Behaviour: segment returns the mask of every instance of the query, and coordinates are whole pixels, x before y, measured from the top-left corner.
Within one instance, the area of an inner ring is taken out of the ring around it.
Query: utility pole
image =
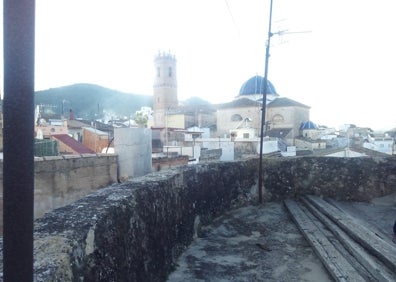
[[[270,0],[269,24],[268,29],[268,36],[266,46],[265,64],[264,77],[264,88],[262,100],[262,112],[261,121],[260,140],[260,144],[259,167],[258,191],[259,203],[263,202],[262,196],[263,192],[263,156],[262,158],[263,150],[263,140],[265,120],[266,110],[266,106],[268,83],[268,70],[269,56],[270,40],[273,35],[271,31],[272,15],[272,10],[273,0]]]

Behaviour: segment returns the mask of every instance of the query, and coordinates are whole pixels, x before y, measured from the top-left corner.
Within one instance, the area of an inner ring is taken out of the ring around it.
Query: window
[[[238,114],[235,114],[231,116],[231,121],[234,122],[242,121],[242,116]]]
[[[168,71],[169,77],[172,77],[172,67],[169,67]]]
[[[274,123],[283,123],[284,121],[284,119],[282,115],[277,114],[273,116],[272,121]]]
[[[157,77],[160,77],[160,69],[161,68],[157,67]]]

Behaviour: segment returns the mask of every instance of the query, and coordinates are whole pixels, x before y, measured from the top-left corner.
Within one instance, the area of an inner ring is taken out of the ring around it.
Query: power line
[[[232,13],[229,5],[227,0],[225,0],[225,3],[229,14],[232,20],[234,26],[239,36],[240,36],[240,32]]]

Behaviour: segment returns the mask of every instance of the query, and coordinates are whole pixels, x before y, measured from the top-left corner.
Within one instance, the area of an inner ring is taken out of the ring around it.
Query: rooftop
[[[310,107],[308,106],[293,100],[285,97],[281,97],[283,98],[277,98],[271,102],[267,105],[268,108],[275,107],[300,107],[307,108],[309,109]]]
[[[269,137],[284,138],[289,134],[292,129],[290,128],[276,128],[274,129],[273,129],[266,131],[264,135]]]
[[[334,273],[338,271],[349,274],[349,278],[362,276],[368,279],[363,281],[372,281],[372,274],[365,270],[349,269],[348,262],[344,257],[348,257],[348,252],[338,257],[337,253],[331,253],[338,269],[334,270],[331,260],[321,256],[321,252],[312,248],[288,213],[286,206],[279,202],[271,202],[261,206],[249,206],[231,211],[218,218],[209,226],[202,229],[198,236],[178,260],[176,269],[169,277],[168,282],[195,281],[318,281],[324,282],[333,280],[332,276],[321,261],[326,261]],[[347,222],[351,217],[351,222],[361,224],[367,232],[383,239],[377,241],[384,247],[395,248],[391,240],[392,227],[396,210],[396,193],[382,198],[375,198],[370,203],[333,201],[329,199],[329,203],[340,208],[345,216],[338,220]],[[328,234],[326,238],[316,234],[318,240],[314,243],[317,248],[325,248],[327,253],[333,248],[331,244],[324,246],[327,238],[331,238],[334,245],[340,244],[335,237]],[[381,278],[395,278],[395,273],[386,273],[386,267],[377,261],[373,273]],[[353,233],[354,228],[350,228],[349,232]],[[329,228],[336,228],[329,223]],[[365,240],[362,233],[361,240]]]
[[[257,102],[247,98],[238,98],[240,99],[236,99],[231,102],[222,104],[218,104],[217,107],[219,109],[235,108],[242,107],[261,107],[261,103]]]
[[[95,152],[85,146],[84,145],[73,138],[66,134],[58,134],[56,135],[52,135],[51,137],[58,140],[74,150],[76,153],[81,154],[94,154]]]

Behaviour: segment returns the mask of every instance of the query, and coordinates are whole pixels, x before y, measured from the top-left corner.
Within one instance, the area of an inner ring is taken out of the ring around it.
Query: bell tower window
[[[172,77],[172,67],[169,67],[168,72],[169,77]]]
[[[160,77],[160,69],[161,68],[157,67],[157,77]]]

